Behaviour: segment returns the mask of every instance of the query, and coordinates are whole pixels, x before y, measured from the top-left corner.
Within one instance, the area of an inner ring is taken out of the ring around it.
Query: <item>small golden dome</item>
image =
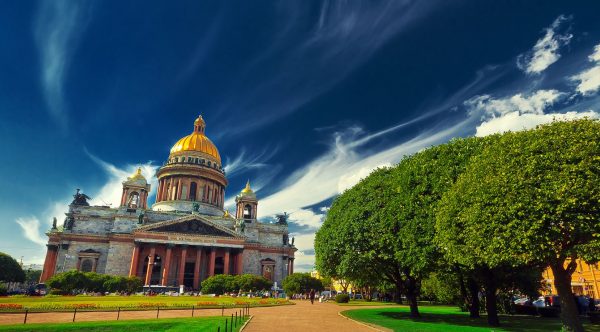
[[[215,158],[220,165],[221,161],[220,155],[216,147],[208,137],[206,137],[204,133],[205,123],[201,115],[194,122],[194,132],[178,140],[173,146],[170,151],[171,154],[179,152],[192,151],[204,153]]]
[[[131,177],[129,178],[132,180],[137,180],[141,179],[146,180],[145,178],[142,174],[141,167],[138,167],[138,168],[135,174]]]
[[[250,187],[250,183],[248,179],[246,186],[241,192],[242,194],[246,194],[253,193],[252,189]]]

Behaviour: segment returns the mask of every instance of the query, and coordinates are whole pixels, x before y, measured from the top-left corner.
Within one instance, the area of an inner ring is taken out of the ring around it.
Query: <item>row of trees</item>
[[[310,273],[294,273],[283,279],[282,284],[283,289],[289,297],[293,296],[295,294],[304,294],[308,293],[312,290],[319,292],[324,289],[324,285],[322,281],[318,279],[311,276]]]
[[[240,291],[245,292],[269,290],[274,285],[271,281],[261,276],[251,274],[235,275],[226,275],[222,274],[213,276],[206,279],[201,283],[201,289],[204,294],[214,294],[221,295],[225,293],[237,293]]]
[[[322,227],[315,236],[316,268],[325,275],[358,283],[394,289],[397,301],[403,293],[409,302],[412,317],[419,316],[417,301],[423,282],[432,289],[432,276],[454,284],[473,317],[479,316],[479,292],[484,292],[489,325],[499,325],[496,294],[502,289],[531,294],[540,288],[541,271],[549,265],[555,276],[554,282],[561,300],[563,324],[567,330],[582,331],[570,283],[578,258],[593,262],[600,260],[600,221],[600,122],[592,120],[580,120],[569,122],[556,122],[531,130],[477,138],[457,139],[405,158],[396,167],[379,169],[335,200]]]
[[[76,292],[98,292],[102,293],[109,292],[120,292],[130,294],[134,293],[142,289],[142,281],[136,277],[132,277],[114,276],[92,272],[82,272],[73,270],[67,272],[56,274],[47,280],[46,284],[56,292],[62,294],[73,294]]]

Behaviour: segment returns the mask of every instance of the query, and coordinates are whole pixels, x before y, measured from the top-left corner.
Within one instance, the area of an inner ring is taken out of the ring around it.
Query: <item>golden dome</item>
[[[131,177],[129,178],[132,180],[136,180],[141,179],[146,180],[144,176],[142,175],[141,171],[141,167],[138,167],[138,168],[135,174]]]
[[[250,183],[248,179],[246,186],[241,192],[243,194],[252,194],[253,192],[251,188],[250,187]]]
[[[205,136],[204,132],[205,126],[205,122],[200,115],[194,122],[194,132],[178,140],[173,146],[170,151],[171,154],[179,152],[194,151],[203,153],[213,157],[217,160],[220,165],[221,161],[220,155],[216,147],[209,138]]]

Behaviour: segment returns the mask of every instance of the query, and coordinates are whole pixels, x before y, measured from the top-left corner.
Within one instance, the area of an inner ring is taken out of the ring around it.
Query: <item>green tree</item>
[[[273,286],[273,282],[261,276],[250,274],[239,275],[235,276],[235,281],[237,288],[243,291],[253,291],[268,290]]]
[[[321,291],[324,289],[322,284],[320,280],[311,276],[310,273],[294,273],[283,279],[282,283],[282,287],[288,296],[292,296],[294,294],[306,293],[313,289],[316,291]]]
[[[0,252],[0,281],[5,282],[25,282],[25,274],[18,262],[10,256],[4,253]]]
[[[29,269],[25,271],[25,282],[28,284],[36,284],[39,282],[42,271],[40,270],[33,270]]]
[[[482,153],[471,160],[466,170],[451,189],[442,198],[437,215],[437,229],[441,236],[445,251],[457,260],[468,266],[483,263],[490,267],[530,264],[541,266],[550,266],[555,276],[554,282],[561,300],[561,315],[565,330],[583,331],[571,289],[571,275],[574,271],[579,258],[592,262],[600,260],[600,224],[597,219],[600,212],[600,122],[590,120],[579,120],[570,122],[557,122],[526,131],[503,134],[496,143],[486,147]]]
[[[235,276],[231,275],[220,274],[208,278],[201,282],[201,289],[204,294],[212,294],[221,295],[227,292],[236,292],[239,290],[239,286],[237,285]]]

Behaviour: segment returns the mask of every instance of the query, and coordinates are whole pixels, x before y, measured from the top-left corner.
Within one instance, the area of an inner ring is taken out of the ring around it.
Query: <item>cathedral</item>
[[[193,132],[177,141],[170,151],[169,157],[156,173],[158,182],[155,203],[149,207],[148,200],[150,185],[139,169],[124,181],[119,207],[101,206],[90,206],[86,195],[77,191],[62,226],[57,226],[55,219],[51,230],[46,233],[48,237],[47,252],[40,283],[55,274],[74,269],[85,272],[90,271],[107,274],[139,277],[146,286],[183,287],[198,290],[202,280],[217,274],[258,274],[280,285],[283,278],[292,273],[296,248],[289,241],[287,220],[283,214],[275,224],[257,221],[258,200],[249,183],[235,198],[236,207],[234,216],[224,209],[225,190],[228,183],[218,150],[205,133],[206,123],[200,115],[194,122]]]

